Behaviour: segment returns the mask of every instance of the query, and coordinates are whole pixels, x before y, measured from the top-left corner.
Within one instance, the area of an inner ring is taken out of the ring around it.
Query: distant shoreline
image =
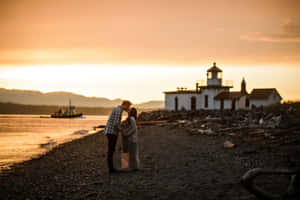
[[[30,114],[45,115],[49,115],[57,111],[61,108],[63,108],[63,106],[42,105],[29,105],[10,103],[0,103],[0,114]],[[83,115],[109,115],[113,107],[76,107],[76,111],[80,113],[83,113]],[[150,111],[155,109],[137,109],[140,111]]]

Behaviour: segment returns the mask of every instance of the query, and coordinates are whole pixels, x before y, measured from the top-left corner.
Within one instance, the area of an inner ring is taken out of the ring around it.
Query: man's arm
[[[120,109],[114,109],[112,113],[111,120],[111,124],[112,128],[116,131],[119,131],[120,129],[120,125],[122,114],[122,109],[118,108]]]

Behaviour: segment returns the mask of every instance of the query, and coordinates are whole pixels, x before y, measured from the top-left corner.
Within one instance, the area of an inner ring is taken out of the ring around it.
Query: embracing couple
[[[136,124],[137,114],[137,110],[134,108],[129,109],[132,103],[129,101],[123,101],[121,105],[113,109],[110,115],[104,130],[104,134],[107,136],[108,142],[108,150],[107,161],[109,173],[114,173],[118,171],[114,168],[113,159],[114,154],[116,147],[117,141],[119,133],[121,134],[123,143],[123,152],[129,153],[129,162],[128,167],[133,170],[138,170],[139,166],[138,150],[137,139],[137,128]],[[123,122],[121,127],[121,120],[123,111],[128,112],[128,118]]]

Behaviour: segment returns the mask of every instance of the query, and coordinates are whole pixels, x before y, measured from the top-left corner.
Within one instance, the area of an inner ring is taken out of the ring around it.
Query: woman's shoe
[[[120,171],[116,170],[118,169],[112,168],[110,170],[109,168],[109,173],[118,173]]]

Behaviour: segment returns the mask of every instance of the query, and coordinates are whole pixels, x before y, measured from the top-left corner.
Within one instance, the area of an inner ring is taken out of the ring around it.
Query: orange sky
[[[0,63],[5,64],[50,64],[91,63],[123,63],[189,65],[207,64],[209,60],[218,60],[218,62],[230,65],[295,65],[300,66],[300,1],[294,0],[209,0],[153,0],[149,1],[133,0],[53,0],[49,1],[33,0],[5,0],[0,2]]]
[[[285,99],[300,99],[299,81],[295,74],[299,74],[300,64],[300,1],[296,0],[155,0],[148,1],[134,0],[0,0],[0,87],[22,89],[34,89],[44,91],[62,90],[75,92],[91,96],[101,96],[111,98],[129,98],[139,102],[154,99],[163,99],[162,91],[176,89],[177,86],[186,86],[193,89],[195,80],[205,79],[205,70],[215,62],[224,70],[224,79],[234,80],[235,90],[239,89],[240,80],[244,76],[248,82],[249,90],[255,87],[276,87]],[[60,77],[54,75],[76,70],[76,74],[71,73],[71,82],[66,82]],[[113,79],[116,73],[124,75],[126,79]],[[90,77],[92,72],[99,74],[99,80],[95,81],[98,77]],[[86,80],[82,85],[75,83],[78,79]],[[107,77],[106,82],[99,81],[103,76]],[[51,81],[46,78],[47,72],[52,77]],[[124,91],[120,85],[129,89]],[[21,75],[32,78],[25,78]],[[125,80],[129,77],[130,81]]]

